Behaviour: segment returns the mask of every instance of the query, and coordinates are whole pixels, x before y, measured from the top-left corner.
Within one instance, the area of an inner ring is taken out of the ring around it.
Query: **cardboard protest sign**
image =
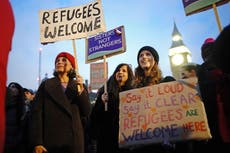
[[[104,63],[102,62],[98,63],[94,63],[90,64],[90,83],[91,89],[96,89],[96,90],[102,87],[105,81],[104,76],[105,71],[104,68]],[[106,70],[107,68],[106,72],[108,72],[108,63],[106,63]]]
[[[197,13],[207,10],[212,8],[212,4],[214,4],[214,2],[216,6],[222,5],[230,1],[228,0],[182,0],[183,3],[186,16]]]
[[[73,39],[82,38],[97,34],[97,33],[106,31],[106,28],[104,20],[104,16],[103,14],[101,0],[97,0],[88,4],[76,7],[63,8],[52,10],[42,10],[39,12],[40,30],[40,39],[41,43],[56,42],[54,41],[62,40],[66,40]]]
[[[125,35],[124,26],[121,26],[107,32],[101,33],[93,37],[86,39],[86,63],[92,62],[102,59],[105,54],[107,58],[108,57],[125,52],[126,50],[126,46]]]
[[[198,140],[207,139],[211,138],[210,130],[208,126],[207,119],[203,103],[200,98],[199,93],[197,89],[197,78],[193,79],[187,79],[165,83],[126,91],[120,93],[120,102],[119,139],[119,147],[125,147],[151,144],[154,143],[161,143],[167,141],[182,141],[194,139]]]

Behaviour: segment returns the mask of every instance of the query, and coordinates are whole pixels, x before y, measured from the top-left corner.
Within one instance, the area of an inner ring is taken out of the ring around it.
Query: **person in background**
[[[199,143],[195,140],[187,140],[185,141],[180,141],[175,143],[175,153],[196,153],[195,148],[196,143]],[[200,65],[195,63],[188,63],[184,65],[182,65],[181,70],[181,78],[179,79],[186,79],[193,78],[197,78],[197,73],[199,72],[197,72],[199,68]],[[200,92],[199,87],[197,84],[197,88],[199,94]]]
[[[31,89],[23,88],[26,100],[33,101],[33,100],[35,96],[35,94],[33,90]]]
[[[94,104],[96,99],[97,93],[92,91],[90,84],[88,87],[89,96],[92,107]]]
[[[207,38],[201,46],[201,56],[203,60],[203,62],[199,68],[197,73],[198,81],[199,86],[202,100],[204,103],[206,113],[210,130],[212,137],[211,139],[206,141],[200,142],[200,144],[196,144],[195,149],[200,151],[201,152],[207,150],[212,150],[220,140],[220,136],[218,124],[218,115],[217,117],[218,112],[217,107],[217,103],[216,98],[217,100],[216,88],[219,76],[220,76],[222,72],[221,71],[215,64],[213,60],[212,61],[213,47],[215,42],[215,38]]]
[[[167,82],[176,81],[176,79],[172,76],[165,76],[161,81],[160,79],[159,83],[163,83]]]
[[[29,143],[28,140],[28,128],[31,117],[31,111],[35,95],[34,91],[31,89],[23,88],[24,96],[24,109],[23,114],[21,118],[23,122],[24,126],[24,131],[25,135],[24,133],[25,138],[26,148],[27,152],[30,153],[28,149],[28,145],[27,145]]]
[[[120,92],[128,90],[133,89],[133,81],[134,77],[133,72],[129,65],[125,63],[122,63],[118,65],[113,73],[110,77],[107,82],[107,91],[104,91],[104,86],[102,87],[98,90],[98,95],[90,117],[90,128],[89,132],[91,140],[95,142],[96,140],[96,147],[94,151],[97,153],[121,153],[126,151],[128,150],[123,149],[119,149],[118,143],[119,127],[119,102],[120,104],[119,95]],[[108,106],[108,108],[109,109],[105,110],[105,106],[106,102]]]
[[[16,82],[10,82],[7,88],[7,92],[5,102],[6,122],[6,136],[5,140],[4,153],[25,153],[26,151],[26,136],[25,129],[26,124],[25,124],[23,115],[24,113],[24,100],[25,102],[23,88],[21,85]]]
[[[210,59],[213,51],[213,48],[215,40],[214,38],[206,38],[204,42],[201,47],[201,56],[204,62],[204,63],[209,62]]]
[[[197,76],[202,100],[204,103],[206,113],[210,130],[212,137],[211,139],[203,142],[199,142],[201,143],[196,145],[195,149],[200,151],[200,152],[208,150],[210,151],[216,148],[219,144],[221,140],[219,129],[218,120],[218,116],[217,95],[217,91],[216,89],[221,79],[222,73],[222,72],[216,65],[213,59],[213,56],[215,39],[211,38],[207,38],[204,42],[201,47],[201,54],[203,61],[203,62],[198,70]]]
[[[35,95],[34,91],[31,89],[24,88],[23,91],[24,89],[25,100],[26,109],[25,107],[26,111],[26,112],[31,110],[32,105]]]
[[[29,106],[28,110],[29,109],[32,107],[32,104],[34,100],[35,96],[35,92],[31,89],[24,88],[23,91],[24,89],[25,100],[25,104]]]
[[[0,74],[1,72],[0,79],[0,126],[0,153],[4,152],[3,151],[5,138],[5,101],[7,76],[7,70],[8,56],[11,50],[13,37],[15,27],[15,23],[13,10],[11,4],[9,0],[1,0],[0,3],[0,50]]]
[[[197,150],[206,151],[210,152],[213,150],[221,149],[222,152],[230,152],[230,115],[229,110],[230,112],[230,108],[229,99],[230,101],[229,93],[230,91],[229,68],[226,64],[228,65],[230,56],[229,51],[230,47],[229,43],[230,37],[230,25],[228,25],[219,35],[215,41],[213,38],[207,38],[204,42],[201,48],[201,54],[204,61],[201,66],[198,72],[198,80],[200,88],[202,99],[204,103],[208,120],[208,122],[212,136],[212,138],[204,143],[197,146]]]
[[[212,59],[218,68],[219,68],[224,72],[222,73],[229,74],[230,72],[229,62],[230,56],[230,51],[229,53],[230,45],[229,41],[230,39],[230,24],[225,27],[224,28],[218,36],[215,41],[213,48],[214,48],[213,50]]]
[[[80,75],[75,73],[75,59],[72,55],[67,52],[60,52],[56,57],[54,63],[55,64],[54,77],[48,79],[41,83],[35,97],[31,115],[31,120],[29,128],[29,145],[33,152],[36,153],[48,152],[51,153],[84,153],[84,131],[81,119],[89,115],[90,111],[90,104],[87,90],[83,83],[83,79]]]
[[[211,72],[221,73],[218,71],[220,71],[214,63],[214,62],[211,57],[212,57],[213,52],[213,48],[215,40],[214,38],[208,38],[204,40],[204,42],[201,47],[201,56],[203,60],[203,63],[198,67],[197,72],[198,81],[201,92],[204,92],[202,93],[201,94],[203,100],[204,100],[211,104],[215,104],[217,102],[210,102],[212,101],[216,99],[217,98],[212,97],[212,98],[205,97],[210,94],[214,96],[215,90],[213,87],[215,86],[215,81],[211,81],[213,80],[211,78],[212,74]],[[214,122],[216,120],[212,117],[209,119],[213,118]],[[206,89],[209,89],[209,91],[206,91]],[[213,111],[213,110],[209,112],[212,113]],[[214,89],[213,91],[211,90]],[[208,98],[207,100],[205,99]],[[214,131],[216,131],[215,129]]]
[[[216,88],[217,106],[218,112],[217,116],[218,120],[217,119],[219,130],[220,136],[220,140],[217,147],[217,144],[215,148],[220,147],[226,152],[230,152],[230,93],[230,69],[229,65],[230,53],[230,24],[223,29],[216,39],[214,43],[213,49],[213,53],[211,57],[211,59],[220,71],[218,71],[222,73],[217,73],[216,70],[213,77],[212,77],[215,81],[217,80]]]
[[[193,77],[197,77],[197,72],[199,68],[199,65],[194,63],[190,63],[183,65],[181,68],[181,79],[185,79]]]

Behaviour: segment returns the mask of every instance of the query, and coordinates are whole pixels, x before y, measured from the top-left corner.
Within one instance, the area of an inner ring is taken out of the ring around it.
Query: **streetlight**
[[[40,85],[41,81],[41,57],[42,49],[40,46],[39,51],[39,61],[38,74],[38,87]]]

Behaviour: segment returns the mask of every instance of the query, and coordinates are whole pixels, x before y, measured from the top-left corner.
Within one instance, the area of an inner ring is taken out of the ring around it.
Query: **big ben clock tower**
[[[170,63],[172,74],[175,79],[179,79],[181,78],[180,73],[181,66],[185,64],[190,63],[192,61],[191,58],[191,53],[188,48],[184,45],[181,34],[179,32],[175,23],[174,21],[174,27],[172,35],[172,44],[169,50],[169,57]]]

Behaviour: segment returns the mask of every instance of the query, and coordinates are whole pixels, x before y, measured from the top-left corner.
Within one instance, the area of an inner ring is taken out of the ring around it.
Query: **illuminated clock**
[[[177,55],[172,56],[172,63],[177,66],[177,65],[181,65],[184,61],[184,59],[183,55],[179,54],[175,54]]]

